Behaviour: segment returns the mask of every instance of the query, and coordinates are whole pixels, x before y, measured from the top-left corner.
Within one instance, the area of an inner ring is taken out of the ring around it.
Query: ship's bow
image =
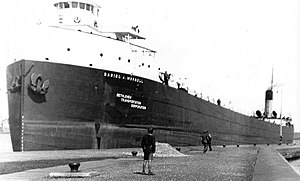
[[[8,101],[9,121],[9,125],[12,143],[13,150],[16,151],[21,151],[22,143],[21,139],[22,137],[22,109],[21,105],[22,97],[22,81],[21,70],[22,62],[20,63],[16,63],[10,64],[7,68],[6,72],[7,80],[7,89]]]

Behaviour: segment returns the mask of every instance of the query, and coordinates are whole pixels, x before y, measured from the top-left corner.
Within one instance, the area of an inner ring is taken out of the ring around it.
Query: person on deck
[[[159,77],[163,84],[167,85],[168,86],[169,85],[169,81],[171,77],[172,74],[167,73],[167,71],[163,72],[165,73],[161,72],[160,73]]]

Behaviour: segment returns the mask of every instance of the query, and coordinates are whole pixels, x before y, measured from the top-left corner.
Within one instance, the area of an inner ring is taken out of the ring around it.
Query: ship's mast
[[[273,88],[273,76],[274,68],[272,66],[272,71],[271,84],[271,91]]]

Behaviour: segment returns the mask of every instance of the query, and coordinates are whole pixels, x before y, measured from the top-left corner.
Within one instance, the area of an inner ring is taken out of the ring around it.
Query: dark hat
[[[152,134],[153,132],[153,127],[151,125],[148,129],[148,133]]]

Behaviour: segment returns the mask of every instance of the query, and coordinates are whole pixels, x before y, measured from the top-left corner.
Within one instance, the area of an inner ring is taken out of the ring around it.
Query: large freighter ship
[[[205,130],[209,130],[213,136],[213,145],[277,144],[282,137],[282,143],[291,143],[293,139],[294,129],[289,120],[282,126],[270,121],[272,116],[271,112],[272,88],[266,92],[266,111],[264,115],[257,111],[257,116],[247,116],[208,101],[191,94],[179,84],[173,86],[169,80],[169,74],[158,66],[154,60],[156,52],[138,43],[146,38],[140,35],[138,26],[131,27],[130,31],[108,32],[101,29],[101,7],[92,1],[83,0],[79,1],[56,1],[51,5],[54,12],[55,22],[46,26],[42,22],[18,44],[22,47],[19,59],[7,67],[7,80],[10,132],[14,151],[73,149],[90,149],[132,147],[139,147],[141,138],[148,126],[153,125],[157,141],[166,142],[174,146],[200,145],[199,135]]]

